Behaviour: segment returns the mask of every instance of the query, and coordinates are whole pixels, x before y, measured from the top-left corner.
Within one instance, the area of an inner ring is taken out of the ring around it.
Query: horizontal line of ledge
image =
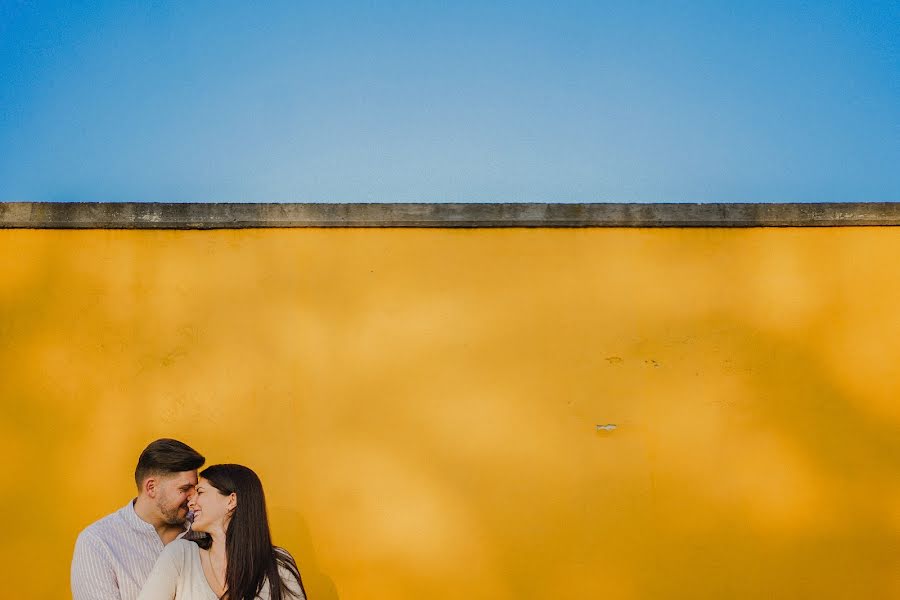
[[[900,202],[858,203],[708,203],[704,204],[662,203],[658,204],[608,203],[563,204],[557,203],[155,203],[75,203],[11,202],[0,204],[0,229],[213,229],[335,227],[470,228],[677,227],[791,227],[900,226]]]

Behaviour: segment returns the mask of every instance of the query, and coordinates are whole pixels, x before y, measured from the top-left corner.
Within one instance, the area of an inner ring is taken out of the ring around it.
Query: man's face
[[[156,506],[164,521],[170,525],[183,525],[188,513],[188,501],[193,492],[198,480],[196,470],[159,476],[157,485]]]

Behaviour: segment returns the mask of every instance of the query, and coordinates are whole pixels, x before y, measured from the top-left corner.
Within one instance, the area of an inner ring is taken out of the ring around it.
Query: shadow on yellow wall
[[[128,501],[135,458],[148,441],[165,435],[184,439],[214,462],[243,462],[258,471],[266,488],[276,542],[295,553],[313,600],[484,598],[866,598],[900,596],[900,407],[895,366],[900,360],[900,282],[894,263],[900,252],[900,230],[885,228],[829,229],[595,229],[475,230],[0,231],[1,453],[7,466],[0,507],[11,518],[0,555],[4,572],[24,582],[24,598],[65,597],[72,546],[79,529]]]

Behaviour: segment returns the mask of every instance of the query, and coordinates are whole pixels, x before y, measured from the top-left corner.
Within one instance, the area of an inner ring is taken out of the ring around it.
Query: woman
[[[208,537],[196,543],[181,539],[168,544],[161,554],[137,600],[255,600],[286,600],[306,598],[298,568],[289,553],[272,545],[263,492],[259,478],[250,468],[234,464],[212,465],[201,472],[195,493],[188,506],[194,512],[193,531],[208,533]]]

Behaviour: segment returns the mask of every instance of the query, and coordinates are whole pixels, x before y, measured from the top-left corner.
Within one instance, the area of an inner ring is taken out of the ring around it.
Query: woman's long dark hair
[[[236,493],[237,503],[226,529],[226,550],[227,564],[225,576],[225,592],[221,599],[234,600],[254,600],[265,583],[269,582],[271,600],[285,600],[296,597],[279,574],[279,566],[287,570],[297,581],[305,599],[306,595],[297,565],[289,553],[272,545],[263,490],[258,476],[249,468],[234,464],[211,465],[200,473],[219,493],[225,496]]]

